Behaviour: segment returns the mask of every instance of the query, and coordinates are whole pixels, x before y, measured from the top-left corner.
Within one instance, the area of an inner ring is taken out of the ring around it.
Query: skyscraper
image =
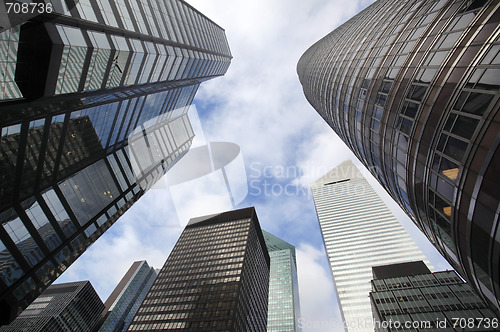
[[[154,268],[149,266],[146,261],[135,261],[108,298],[104,304],[105,308],[102,314],[98,332],[111,332],[126,331],[139,307],[157,276],[157,273]]]
[[[209,216],[194,218],[190,220],[173,249],[133,320],[128,331],[170,331],[182,329],[193,331],[266,331],[269,276],[269,257],[254,207]]]
[[[99,314],[105,307],[89,281],[81,281],[52,285],[48,288],[14,320],[11,324],[0,327],[0,331],[5,332],[15,331],[34,332],[86,332],[91,331],[99,319]]]
[[[153,1],[76,1],[74,7],[64,8],[53,2],[54,13],[44,13],[0,33],[0,70],[2,74],[0,88],[1,137],[0,148],[0,324],[11,321],[107,229],[188,150],[194,135],[187,117],[187,111],[201,82],[224,74],[229,65],[231,57],[223,29],[181,0]]]
[[[500,199],[499,145],[500,115],[498,102],[500,81],[500,46],[498,38],[499,14],[498,1],[441,0],[421,1],[410,0],[398,1],[382,0],[376,2],[310,47],[299,60],[297,71],[305,94],[309,102],[350,148],[460,274],[468,280],[495,308],[500,309],[500,228],[498,222]]]
[[[422,261],[373,267],[372,289],[370,295],[375,321],[376,331],[398,331],[404,329],[422,331],[433,330],[462,331],[466,330],[491,331],[497,331],[499,326],[499,319],[491,309],[475,293],[473,287],[463,282],[455,271],[443,271],[432,273]]]
[[[348,159],[316,181],[311,184],[311,188],[323,238],[330,265],[344,324],[349,331],[373,331],[371,308],[369,297],[370,287],[373,266],[416,260],[424,260],[429,267],[430,264],[421,251],[352,162]]]
[[[298,289],[298,283],[295,247],[279,238],[263,230],[264,239],[270,256],[270,272],[269,285],[268,308],[267,331],[301,331],[298,321],[300,318],[300,303]]]

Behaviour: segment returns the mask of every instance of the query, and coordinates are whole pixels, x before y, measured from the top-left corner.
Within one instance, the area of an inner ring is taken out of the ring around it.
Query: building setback
[[[89,281],[82,281],[59,284],[53,284],[48,288],[14,320],[11,324],[0,327],[0,331],[5,332],[15,331],[32,332],[86,332],[91,331],[98,321],[100,312],[103,310],[104,306],[101,300]]]
[[[295,247],[279,238],[263,230],[263,234],[270,257],[270,274],[269,285],[268,308],[267,331],[302,331],[299,326],[300,312],[300,303],[298,289],[298,284]]]
[[[427,1],[409,0],[400,1],[382,0],[376,2],[310,47],[299,60],[297,71],[307,99],[310,103],[386,189],[455,269],[474,286],[493,308],[500,309],[500,228],[498,222],[500,202],[500,129],[499,94],[500,79],[499,2],[492,0],[431,0]]]
[[[373,331],[371,308],[369,297],[372,266],[416,260],[425,260],[426,264],[431,265],[422,252],[352,162],[348,159],[316,181],[311,184],[311,188],[318,218],[331,270],[344,325],[348,331]]]
[[[170,331],[182,329],[193,331],[266,331],[269,276],[269,257],[254,207],[219,214],[191,219],[177,242],[129,327],[128,331]]]
[[[39,15],[1,32],[0,39],[0,71],[7,73],[0,80],[0,132],[0,325],[10,322],[65,270],[189,149],[194,134],[187,116],[188,109],[201,82],[225,74],[231,59],[224,30],[182,0],[156,1],[75,1],[75,6],[66,9],[53,5],[54,12]]]
[[[145,297],[156,277],[157,273],[154,268],[149,266],[146,261],[135,261],[108,298],[104,304],[105,307],[102,313],[98,328],[98,332],[111,332],[126,331],[139,307]]]
[[[497,331],[499,326],[499,319],[491,309],[476,294],[473,288],[459,277],[455,271],[444,271],[432,273],[422,261],[373,267],[372,289],[370,295],[375,321],[376,331],[398,331],[402,330],[423,331]]]

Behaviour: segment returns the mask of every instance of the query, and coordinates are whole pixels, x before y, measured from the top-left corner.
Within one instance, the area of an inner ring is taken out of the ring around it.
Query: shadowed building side
[[[265,331],[267,320],[270,259],[254,207],[191,219],[177,242],[130,325],[127,331],[174,331],[178,330],[201,331]]]
[[[442,271],[432,273],[422,261],[418,261],[372,267],[373,275],[370,296],[375,322],[375,331],[395,331],[412,328],[419,331],[430,330],[463,331],[467,329],[485,331],[497,331],[499,322],[497,316],[475,292],[472,286],[464,282],[455,271]]]

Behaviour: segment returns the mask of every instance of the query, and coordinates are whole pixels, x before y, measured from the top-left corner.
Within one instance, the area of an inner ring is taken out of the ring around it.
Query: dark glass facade
[[[106,230],[189,149],[194,134],[186,114],[201,82],[225,74],[231,59],[224,30],[183,1],[87,0],[77,2],[68,9],[54,4],[54,13],[42,14],[0,33],[0,70],[3,74],[0,88],[0,325],[10,322],[98,238]]]
[[[254,207],[209,216],[191,219],[176,244],[129,327],[128,331],[170,331],[182,329],[192,331],[266,331],[270,260]]]
[[[18,331],[29,332],[86,332],[91,331],[98,321],[100,312],[104,309],[104,305],[88,280],[87,281],[75,282],[51,285],[10,324],[0,328],[2,332]]]
[[[497,1],[478,0],[472,1],[442,0],[420,1],[383,1],[376,2],[310,47],[299,60],[297,71],[307,99],[454,267],[475,286],[494,308],[499,309],[500,287],[500,228],[498,223],[500,182],[500,135],[499,89],[500,83],[500,42],[497,35],[500,13]]]
[[[499,326],[499,318],[481,299],[470,285],[465,283],[454,271],[444,271],[431,273],[422,261],[375,267],[373,269],[374,276],[370,296],[375,322],[375,331],[497,331]],[[377,277],[377,273],[383,275],[383,277]]]
[[[157,276],[157,273],[154,268],[149,266],[146,261],[135,261],[108,298],[104,304],[105,308],[98,327],[98,332],[113,332],[126,331],[139,307]]]

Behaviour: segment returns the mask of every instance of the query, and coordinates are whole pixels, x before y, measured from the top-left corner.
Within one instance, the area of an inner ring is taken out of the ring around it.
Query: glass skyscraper
[[[270,270],[269,287],[268,308],[267,331],[301,331],[298,321],[300,318],[300,303],[298,289],[298,283],[295,247],[279,238],[263,230],[263,234],[270,257]]]
[[[254,208],[247,208],[214,215],[191,218],[157,277],[127,331],[175,331],[179,330],[200,331],[260,331],[265,331],[267,322],[269,275],[269,256],[256,213]]]
[[[428,266],[432,266],[415,243],[352,162],[347,160],[310,185],[323,238],[344,323],[348,331],[373,331],[371,307],[369,296],[373,266],[417,260],[424,260]]]
[[[0,33],[0,131],[0,323],[4,324],[12,320],[75,260],[106,230],[189,149],[194,134],[187,116],[188,109],[201,82],[224,74],[230,64],[231,56],[223,29],[183,1],[86,0],[76,2],[68,9],[63,2],[52,2],[54,11],[33,17]]]
[[[372,289],[370,295],[375,321],[375,331],[497,331],[500,325],[498,317],[475,292],[469,284],[464,283],[455,271],[443,271],[431,273],[422,261],[373,267]]]
[[[98,332],[113,332],[126,331],[139,307],[157,276],[157,273],[154,268],[149,266],[146,261],[135,261],[108,298],[104,304],[105,308],[100,323]]]
[[[371,172],[457,271],[472,284],[495,309],[500,310],[500,229],[499,225],[500,189],[500,115],[499,98],[500,74],[499,5],[497,0],[379,0],[310,47],[299,60],[297,71],[306,97],[310,103]]]
[[[104,306],[101,300],[89,281],[82,281],[51,285],[16,318],[11,324],[0,327],[0,331],[5,332],[17,332],[21,331],[26,332],[87,332],[92,330],[99,320],[99,313],[103,310]]]

